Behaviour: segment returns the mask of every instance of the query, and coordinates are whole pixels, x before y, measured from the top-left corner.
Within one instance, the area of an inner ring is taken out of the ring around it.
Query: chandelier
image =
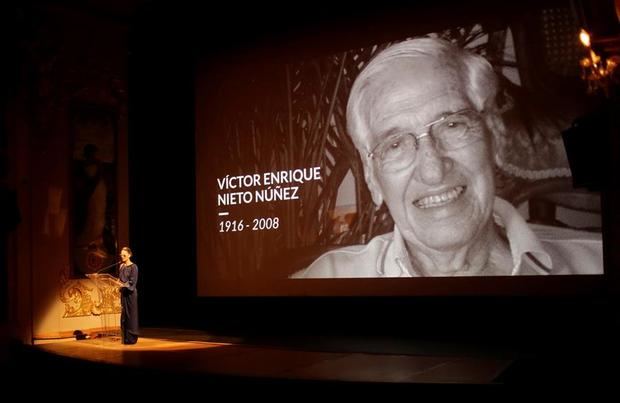
[[[610,95],[611,87],[618,82],[617,68],[620,63],[620,57],[617,53],[605,57],[603,53],[599,54],[592,48],[592,41],[589,33],[582,28],[578,36],[585,50],[585,55],[580,61],[582,79],[587,83],[587,87],[588,93],[595,93],[601,90],[608,98]],[[609,44],[610,40],[603,39],[597,42],[605,52],[605,46]]]

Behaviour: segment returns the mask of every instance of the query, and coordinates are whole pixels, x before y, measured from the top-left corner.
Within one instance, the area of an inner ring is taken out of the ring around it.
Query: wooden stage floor
[[[500,376],[514,361],[508,357],[496,357],[464,352],[443,354],[418,352],[413,349],[394,349],[405,353],[385,352],[367,352],[373,349],[354,348],[344,348],[340,351],[336,348],[330,347],[259,345],[232,339],[222,339],[199,331],[170,329],[143,329],[143,335],[136,345],[122,345],[118,339],[98,339],[76,340],[36,345],[35,349],[55,356],[108,365],[169,372],[194,376],[228,376],[272,380],[343,382],[371,384],[465,384],[469,385],[496,384]]]
[[[411,396],[427,395],[435,400],[438,395],[462,398],[466,395],[478,396],[489,393],[498,397],[510,397],[517,393],[538,393],[542,388],[555,396],[560,392],[569,396],[575,390],[597,393],[616,386],[616,371],[610,371],[620,356],[617,344],[584,342],[557,343],[543,342],[522,346],[463,342],[455,343],[433,340],[417,340],[404,337],[386,337],[290,335],[279,337],[262,333],[234,337],[194,330],[154,328],[143,328],[141,337],[136,345],[122,345],[118,339],[61,340],[33,345],[12,344],[4,366],[7,370],[4,384],[23,393],[22,379],[28,380],[28,385],[39,388],[49,396],[56,395],[62,399],[77,396],[99,397],[108,400],[112,396],[134,396],[142,401],[146,395],[158,398],[163,394],[175,399],[179,393],[195,392],[200,396],[214,396],[221,392],[230,397],[254,392],[268,396],[276,395],[322,399],[333,396],[332,391],[347,397],[394,396],[403,391]]]

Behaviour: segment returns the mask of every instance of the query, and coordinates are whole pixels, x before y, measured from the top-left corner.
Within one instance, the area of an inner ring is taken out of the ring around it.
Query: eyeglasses
[[[417,159],[420,141],[423,137],[431,136],[437,148],[443,151],[455,150],[473,143],[483,138],[484,132],[481,128],[482,123],[478,112],[468,109],[455,112],[444,116],[423,126],[427,131],[418,134],[409,132],[398,133],[389,136],[372,149],[368,157],[379,161],[380,169],[385,172],[395,172],[409,167]]]

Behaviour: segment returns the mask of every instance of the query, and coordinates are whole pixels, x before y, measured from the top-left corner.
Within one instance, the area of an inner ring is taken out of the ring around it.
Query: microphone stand
[[[97,274],[101,273],[101,272],[106,270],[117,265],[119,263],[121,263],[117,261],[110,265],[98,270],[94,273]]]

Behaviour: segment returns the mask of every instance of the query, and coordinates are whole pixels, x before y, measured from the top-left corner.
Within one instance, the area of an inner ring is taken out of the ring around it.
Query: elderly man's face
[[[375,200],[383,199],[410,248],[426,247],[434,250],[449,251],[469,245],[488,228],[495,193],[490,145],[484,124],[478,118],[477,114],[473,112],[473,120],[478,123],[472,126],[476,139],[463,147],[447,150],[429,135],[420,139],[415,159],[412,163],[396,170],[390,170],[383,166],[378,155],[365,161],[370,173],[367,179]],[[405,59],[397,61],[372,77],[364,96],[362,111],[369,134],[363,141],[368,150],[374,150],[384,139],[397,133],[423,133],[428,131],[427,124],[453,112],[475,109],[463,90],[463,85],[452,71],[426,60],[416,59]]]

